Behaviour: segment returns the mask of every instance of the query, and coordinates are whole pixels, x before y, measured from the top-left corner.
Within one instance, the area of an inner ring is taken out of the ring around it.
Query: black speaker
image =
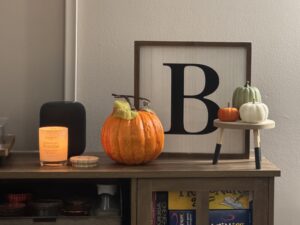
[[[77,155],[81,155],[84,151],[86,146],[86,114],[84,106],[80,102],[62,101],[57,101],[55,102],[48,102],[43,104],[40,110],[40,127],[49,126],[61,126],[68,127],[68,157]]]

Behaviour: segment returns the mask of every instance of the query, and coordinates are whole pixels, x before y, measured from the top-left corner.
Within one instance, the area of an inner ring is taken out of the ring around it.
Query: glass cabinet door
[[[208,204],[209,212],[209,225],[230,224],[248,225],[252,225],[253,200],[253,193],[249,191],[233,190],[211,190],[209,193],[209,206]]]
[[[271,218],[272,210],[272,205],[269,200],[270,195],[269,190],[269,178],[198,178],[182,178],[180,179],[141,179],[138,183],[138,197],[137,220],[139,225],[272,225],[273,222]]]

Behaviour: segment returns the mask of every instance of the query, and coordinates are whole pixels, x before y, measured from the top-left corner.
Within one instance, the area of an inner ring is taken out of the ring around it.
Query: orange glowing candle
[[[46,165],[53,166],[66,165],[68,157],[68,128],[66,127],[54,126],[50,126],[46,127],[43,127],[39,128],[39,146],[40,158],[40,162],[42,166]]]

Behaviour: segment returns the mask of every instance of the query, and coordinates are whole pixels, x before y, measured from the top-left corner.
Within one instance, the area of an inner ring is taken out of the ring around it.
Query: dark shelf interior
[[[41,199],[56,199],[60,200],[64,203],[71,199],[83,199],[91,204],[89,215],[77,216],[67,216],[62,213],[56,216],[40,216],[32,215],[29,209],[29,203],[27,204],[25,214],[21,216],[12,217],[8,216],[4,216],[0,217],[0,220],[23,219],[31,219],[36,222],[54,222],[58,219],[68,219],[66,218],[75,219],[94,218],[98,219],[107,217],[119,219],[122,221],[122,225],[130,225],[130,198],[130,179],[41,179],[37,180],[33,179],[27,179],[25,180],[21,179],[9,180],[0,180],[0,204],[4,204],[8,202],[7,195],[11,193],[29,193],[33,196],[31,202]],[[95,205],[97,194],[97,184],[117,185],[119,189],[117,196],[120,200],[120,213],[105,214],[97,216],[91,213],[92,209]]]

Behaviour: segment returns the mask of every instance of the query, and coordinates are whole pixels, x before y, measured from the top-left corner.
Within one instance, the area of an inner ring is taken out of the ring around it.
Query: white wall
[[[46,1],[34,0],[1,0],[0,3],[0,106],[0,117],[9,117],[8,132],[15,134],[16,138],[15,150],[28,150],[37,149],[37,131],[39,120],[39,111],[40,107],[44,102],[63,99],[64,51],[64,1],[60,0],[50,0]]]
[[[275,130],[263,132],[262,145],[263,153],[282,169],[282,177],[276,180],[275,217],[276,225],[299,225],[300,201],[298,195],[300,188],[300,155],[299,146],[300,126],[298,122],[300,91],[299,84],[300,60],[300,0],[225,0],[188,0],[184,1],[178,0],[127,0],[123,1],[101,0],[79,0],[78,55],[78,100],[83,102],[86,106],[88,118],[88,150],[97,152],[100,147],[99,131],[106,116],[111,112],[112,102],[111,92],[133,94],[133,40],[163,40],[186,41],[249,41],[253,43],[252,81],[262,92],[265,103],[269,105],[271,111],[270,117],[278,122]]]

